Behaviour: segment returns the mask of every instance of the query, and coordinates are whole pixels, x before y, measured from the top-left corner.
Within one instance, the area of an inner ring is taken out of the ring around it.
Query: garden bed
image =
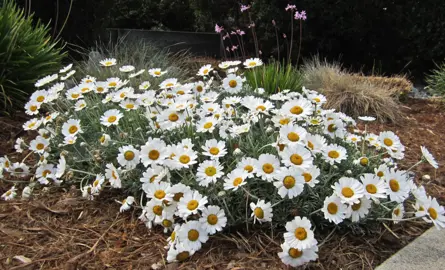
[[[166,238],[160,229],[148,230],[138,220],[138,210],[130,211],[118,215],[119,205],[113,201],[109,191],[102,193],[97,201],[86,201],[82,199],[76,186],[69,190],[50,186],[46,192],[38,191],[31,202],[12,201],[0,203],[0,264],[3,268],[14,269],[26,269],[22,263],[12,257],[21,255],[31,259],[28,268],[61,269],[98,269],[106,267],[125,269],[146,269],[159,262],[165,253]],[[318,262],[307,264],[310,269],[372,269],[423,232],[429,226],[420,221],[408,221],[394,225],[389,223],[376,229],[372,235],[354,235],[351,231],[338,233],[325,232],[320,234],[322,241]],[[425,100],[408,100],[402,109],[406,116],[396,125],[386,125],[377,123],[370,125],[371,131],[392,130],[399,136],[406,147],[406,157],[400,167],[416,162],[420,157],[419,146],[426,145],[442,166],[435,173],[428,165],[421,165],[416,168],[418,183],[424,183],[428,193],[437,198],[441,203],[445,202],[445,172],[443,167],[445,156],[442,151],[441,135],[445,133],[443,108],[437,103]],[[283,265],[275,253],[280,252],[281,231],[267,232],[251,231],[248,235],[219,235],[212,237],[208,244],[195,255],[192,260],[180,265],[174,263],[166,265],[166,269],[215,269],[236,268],[247,269],[262,268],[283,269]],[[0,135],[0,156],[13,153],[14,138],[20,131],[23,118],[15,120],[1,118],[2,129]],[[0,193],[5,192],[7,188],[2,181],[0,185]],[[420,172],[430,175],[430,180],[422,179]]]

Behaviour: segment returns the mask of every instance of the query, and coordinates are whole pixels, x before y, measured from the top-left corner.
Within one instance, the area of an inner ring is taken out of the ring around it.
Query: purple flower
[[[292,10],[290,11],[295,10],[296,10],[296,5],[291,5],[289,3],[285,9],[285,11]]]
[[[283,35],[283,38],[287,38],[287,36],[284,32],[282,35]]]
[[[238,45],[233,45],[235,46],[232,46],[231,50],[234,51],[238,49]]]
[[[293,17],[297,20],[301,20],[305,21],[307,19],[306,12],[307,11],[305,11],[304,10],[300,12],[296,11],[295,13],[295,17]]]
[[[246,10],[250,9],[251,6],[249,5],[241,5],[241,10],[240,8],[241,12],[247,11]]]
[[[241,36],[245,35],[245,32],[242,30],[238,29],[237,28],[236,33]]]
[[[224,41],[226,38],[230,38],[230,37],[229,33],[225,33],[227,34],[222,37]]]
[[[232,35],[236,35],[237,33],[235,31],[231,31],[230,35],[231,34]]]
[[[220,33],[224,30],[223,26],[218,26],[218,24],[216,24],[215,27],[215,31],[216,33]]]

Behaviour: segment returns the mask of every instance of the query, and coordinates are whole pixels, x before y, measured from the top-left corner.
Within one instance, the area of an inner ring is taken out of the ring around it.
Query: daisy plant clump
[[[298,266],[317,259],[318,245],[320,238],[315,229],[389,221],[398,222],[411,219],[420,218],[441,228],[445,226],[444,208],[433,198],[427,195],[423,186],[415,186],[410,170],[397,169],[397,161],[403,159],[405,149],[398,136],[392,132],[370,133],[366,130],[358,130],[354,119],[344,114],[322,108],[327,99],[317,92],[303,88],[301,92],[284,91],[268,96],[243,84],[242,67],[239,61],[224,62],[215,67],[207,65],[197,71],[197,80],[185,83],[168,77],[156,85],[146,82],[142,84],[126,75],[133,70],[128,63],[122,63],[110,58],[100,62],[104,70],[117,66],[121,67],[122,76],[74,79],[49,83],[32,95],[27,112],[34,117],[22,125],[25,131],[37,131],[39,135],[31,141],[17,140],[16,149],[27,155],[23,160],[12,160],[5,156],[1,158],[2,178],[8,183],[16,183],[1,197],[7,201],[15,198],[23,186],[22,196],[29,199],[36,188],[52,185],[78,184],[84,198],[95,201],[105,189],[119,189],[123,195],[115,200],[121,212],[134,208],[140,213],[140,219],[149,229],[161,226],[168,235],[167,262],[183,261],[189,258],[197,251],[216,233],[223,233],[226,228],[279,227],[285,229],[282,251],[278,255],[286,265]],[[437,164],[426,148],[422,148],[422,157],[418,162],[428,162],[436,168]],[[249,59],[243,65],[249,69],[261,64],[260,59]],[[153,67],[152,76],[169,76],[164,70]],[[373,121],[373,117],[361,117],[361,121]],[[37,162],[28,161],[32,155]]]

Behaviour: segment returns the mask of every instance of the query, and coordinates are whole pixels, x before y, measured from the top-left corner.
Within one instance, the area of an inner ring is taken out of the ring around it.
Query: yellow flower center
[[[42,176],[45,177],[52,172],[50,170],[46,170],[42,172]]]
[[[124,156],[125,160],[129,161],[133,160],[135,156],[134,152],[129,150],[130,151],[126,151],[124,154]]]
[[[163,207],[160,205],[155,205],[152,210],[153,210],[153,213],[159,216],[161,216],[163,211]]]
[[[97,86],[96,91],[100,93],[104,91],[104,88],[102,87],[98,87]]]
[[[160,155],[159,151],[155,150],[151,150],[148,154],[149,159],[153,160],[157,160],[158,159]]]
[[[128,109],[133,109],[134,108],[134,104],[130,103],[128,104],[127,104],[124,106]]]
[[[74,93],[72,95],[71,93],[71,97],[74,99],[77,99],[80,95],[81,94]]]
[[[264,111],[266,110],[266,107],[262,105],[258,105],[260,106],[257,106],[256,110],[259,111],[257,110]]]
[[[208,69],[204,69],[203,72],[204,75],[207,75],[209,71]]]
[[[314,150],[314,146],[312,142],[308,141],[307,144],[308,148],[311,148],[309,149]]]
[[[33,105],[31,106],[30,107],[30,111],[34,112],[35,111],[37,110],[37,106]]]
[[[394,215],[399,216],[400,214],[400,209],[398,208],[393,211]]]
[[[123,91],[120,95],[120,99],[121,97],[122,99],[126,97],[126,93],[124,92]]]
[[[178,121],[179,117],[177,114],[173,113],[171,114],[170,114],[168,118],[170,120],[168,121],[174,122]]]
[[[110,61],[109,61],[107,62],[105,62],[105,66],[110,66],[114,63]]]
[[[303,108],[299,106],[295,106],[291,108],[290,111],[293,115],[294,114],[298,115],[302,113],[303,112]]]
[[[306,239],[307,237],[307,233],[305,229],[306,228],[300,227],[298,227],[294,232],[295,237],[299,240],[301,241]]]
[[[315,98],[312,99],[317,103],[321,102],[320,98],[317,97]]]
[[[329,214],[334,215],[338,212],[338,208],[337,204],[336,204],[333,202],[332,202],[328,204],[327,209]]]
[[[244,170],[250,173],[252,172],[254,168],[252,168],[254,167],[250,165],[246,165],[244,168]]]
[[[86,88],[82,88],[81,91],[83,93],[84,93],[90,90],[88,87],[84,87]]]
[[[118,84],[115,82],[110,82],[108,85],[111,87],[114,87]]]
[[[283,118],[285,119],[280,119],[279,122],[281,125],[285,125],[289,123],[290,123],[290,119],[288,118]]]
[[[433,220],[436,220],[438,216],[438,215],[437,211],[433,208],[429,208],[428,211],[428,213]]]
[[[283,181],[283,185],[288,189],[290,189],[294,187],[295,186],[295,182],[296,182],[295,178],[291,176],[286,176]]]
[[[183,251],[179,253],[176,256],[176,260],[180,262],[184,261],[189,258],[190,255],[188,251]]]
[[[105,139],[106,139],[104,135],[100,137],[102,138],[99,139],[100,143],[102,143],[102,145],[105,141]]]
[[[338,151],[334,150],[332,150],[328,152],[328,156],[331,158],[335,159],[339,158],[340,155]]]
[[[209,152],[213,155],[218,155],[220,151],[219,148],[215,147],[211,147],[209,150]]]
[[[377,187],[373,184],[370,184],[366,185],[366,191],[371,194],[375,194],[377,191]]]
[[[167,88],[172,87],[175,85],[172,83],[167,83],[166,86]]]
[[[113,115],[114,116],[109,116],[107,121],[110,123],[114,123],[117,119],[117,117]]]
[[[76,133],[78,131],[78,127],[74,125],[69,128],[69,133],[72,134]]]
[[[235,80],[231,80],[229,81],[229,85],[231,88],[235,88],[237,85],[237,81]]]
[[[165,218],[162,222],[162,226],[168,228],[172,226],[172,222],[170,220],[166,219]]]
[[[5,194],[6,197],[11,195],[12,193],[11,189],[10,191],[9,189]]]
[[[268,174],[272,173],[274,170],[274,169],[273,165],[269,163],[265,163],[262,167],[263,171]]]
[[[379,177],[383,177],[384,175],[383,171],[379,171],[379,173],[378,171],[376,175]]]
[[[358,202],[360,203],[353,204],[351,207],[354,211],[358,211],[361,207],[361,201]]]
[[[364,157],[360,159],[360,165],[365,166],[367,166],[369,162],[368,158]]]
[[[303,253],[303,252],[298,249],[292,248],[290,248],[288,252],[288,255],[293,258],[295,259],[301,257]]]
[[[334,132],[338,129],[337,128],[335,124],[331,124],[327,126],[329,127],[327,128],[329,132],[333,133]]]
[[[399,191],[400,187],[400,186],[397,180],[395,179],[391,179],[389,182],[390,189],[394,192],[395,192]]]
[[[158,76],[161,75],[161,71],[154,71],[154,74]]]
[[[203,87],[200,85],[199,84],[196,88],[197,92],[202,92],[203,91]]]
[[[217,224],[218,220],[218,217],[214,214],[210,214],[209,216],[208,214],[207,221],[210,225],[214,225]]]
[[[195,210],[198,207],[199,203],[197,200],[190,200],[187,204],[187,209],[191,211]]]
[[[258,207],[254,209],[254,215],[259,219],[263,219],[264,217],[264,212],[262,208]]]
[[[36,100],[37,102],[42,103],[45,99],[45,97],[43,96],[38,96]]]
[[[347,198],[352,198],[350,197],[354,196],[354,192],[351,188],[347,187],[345,187],[341,190],[343,191],[341,192],[343,196]]]
[[[217,172],[216,168],[211,166],[212,167],[207,167],[205,170],[205,174],[208,176],[214,176]]]
[[[294,132],[289,132],[291,133],[288,133],[287,137],[290,141],[295,142],[299,141],[300,139],[299,135],[298,134]]]
[[[233,182],[233,186],[237,186],[241,184],[243,181],[244,180],[240,177],[238,177],[234,179]]]
[[[190,161],[190,157],[187,155],[182,155],[181,157],[180,155],[179,161],[183,164],[188,164]]]
[[[391,147],[393,145],[393,141],[389,138],[385,138],[383,141],[386,146]]]
[[[43,143],[39,143],[36,145],[36,149],[39,150],[40,150],[44,149],[45,145]]]
[[[303,176],[306,183],[310,182],[312,179],[312,175],[310,173],[306,173],[306,172],[301,175]]]
[[[198,230],[193,229],[189,230],[188,235],[188,239],[191,241],[197,241],[199,237],[199,232],[197,231]]]
[[[290,160],[293,164],[297,165],[301,165],[302,164],[304,160],[303,159],[300,155],[296,154],[292,154],[290,158]]]
[[[158,199],[162,199],[164,198],[166,194],[164,190],[156,190],[154,194],[154,197]]]
[[[206,129],[210,129],[213,125],[213,123],[212,122],[209,122],[205,123],[203,127]]]
[[[256,66],[256,62],[251,62],[248,64],[251,68],[252,67]]]

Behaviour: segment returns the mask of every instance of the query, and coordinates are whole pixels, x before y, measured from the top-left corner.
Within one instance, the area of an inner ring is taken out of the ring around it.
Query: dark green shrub
[[[34,84],[39,78],[52,73],[58,72],[61,67],[61,62],[64,56],[58,41],[51,40],[48,26],[44,25],[40,22],[33,24],[33,20],[32,16],[26,17],[23,10],[17,7],[13,0],[5,0],[0,11],[0,105],[0,111],[10,112],[17,108],[21,108],[28,97],[35,89]]]
[[[257,68],[246,71],[245,75],[247,83],[255,89],[258,83],[258,87],[263,88],[268,94],[273,94],[286,89],[290,89],[292,91],[296,91],[301,92],[302,86],[302,76],[298,69],[289,64],[282,64],[276,61],[272,61],[267,64]]]

